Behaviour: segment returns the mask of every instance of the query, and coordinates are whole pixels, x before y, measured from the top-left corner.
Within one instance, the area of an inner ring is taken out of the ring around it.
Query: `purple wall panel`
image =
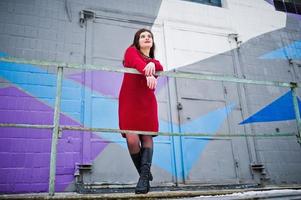
[[[0,166],[0,192],[18,193],[21,192],[43,192],[48,191],[49,169],[50,161],[51,139],[52,130],[31,129],[17,128],[0,128],[0,155],[1,159]],[[40,101],[18,89],[13,87],[0,88],[0,122],[5,123],[17,123],[40,124],[52,124],[53,118],[53,109]],[[81,139],[81,133],[74,131],[64,131],[62,136],[59,140],[58,145],[57,164],[56,187],[56,191],[63,191],[74,179],[73,175],[75,168],[75,163],[81,163],[82,156],[81,155],[82,144]],[[65,125],[73,125],[80,126],[79,123],[62,114],[61,115],[61,122]],[[92,149],[92,160],[106,147],[107,143],[100,143],[97,147]]]

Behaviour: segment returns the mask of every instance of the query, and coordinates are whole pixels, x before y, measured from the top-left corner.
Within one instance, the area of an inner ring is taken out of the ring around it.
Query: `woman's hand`
[[[144,71],[146,76],[150,76],[155,74],[156,70],[155,68],[155,64],[153,62],[149,62],[145,67],[143,70]]]
[[[152,75],[150,76],[148,76],[146,77],[147,81],[147,86],[151,89],[155,89],[157,85],[157,79]]]

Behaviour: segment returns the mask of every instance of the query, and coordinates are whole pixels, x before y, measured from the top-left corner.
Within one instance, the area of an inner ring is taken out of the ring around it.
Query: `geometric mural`
[[[260,57],[262,59],[286,59],[290,58],[291,59],[301,59],[301,40],[297,41],[296,41],[286,46],[275,50],[265,54]]]
[[[283,95],[254,114],[249,117],[243,121],[239,123],[241,125],[249,123],[260,122],[285,121],[283,120],[293,120],[296,118],[293,104],[292,93],[293,92],[289,91]],[[301,103],[298,97],[297,96],[298,99],[299,111],[301,107]]]

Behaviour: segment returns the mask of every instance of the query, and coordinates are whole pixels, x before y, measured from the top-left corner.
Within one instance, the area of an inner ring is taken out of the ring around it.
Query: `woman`
[[[163,68],[159,61],[154,59],[155,44],[153,35],[151,31],[146,29],[141,29],[135,33],[133,44],[129,47],[128,47],[124,55],[123,66],[129,68],[134,68],[142,74],[133,74],[125,73],[122,84],[119,96],[119,126],[121,130],[151,131],[158,132],[158,125],[157,102],[154,92],[157,85],[157,76],[155,76],[155,71],[162,71]],[[135,166],[140,176],[135,191],[136,194],[148,193],[150,186],[149,182],[153,179],[150,171],[153,153],[153,135],[127,134],[122,134],[123,137],[126,138],[128,149]]]

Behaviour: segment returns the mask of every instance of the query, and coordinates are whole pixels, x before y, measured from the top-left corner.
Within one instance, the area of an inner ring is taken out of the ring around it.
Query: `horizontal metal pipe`
[[[22,128],[28,128],[43,129],[53,129],[54,126],[52,125],[47,125],[31,124],[21,124],[5,123],[0,123],[0,127],[7,127]]]
[[[254,80],[239,78],[231,76],[227,76],[219,74],[215,74],[206,72],[195,73],[187,72],[162,71],[155,74],[159,76],[164,76],[178,78],[182,78],[202,80],[221,81],[237,83],[253,84],[270,86],[287,87],[299,87],[298,83],[291,83],[275,81],[268,81]],[[135,69],[119,67],[112,67],[100,65],[82,64],[73,64],[61,62],[51,62],[36,60],[28,60],[11,57],[0,57],[0,61],[35,65],[44,66],[54,67],[58,66],[66,68],[81,69],[92,69],[113,72],[126,73],[141,74]]]
[[[266,133],[253,135],[251,134],[232,134],[220,133],[216,134],[202,133],[191,133],[187,132],[183,133],[160,132],[142,131],[124,130],[109,128],[87,128],[83,127],[65,126],[60,126],[61,130],[75,130],[82,131],[99,132],[120,133],[130,134],[130,133],[146,135],[150,135],[171,136],[194,136],[215,137],[247,137],[245,136],[252,137],[273,137],[292,136],[296,136],[296,133]]]
[[[136,134],[149,135],[172,136],[197,136],[212,137],[216,138],[217,137],[275,137],[292,136],[296,136],[296,133],[265,133],[253,135],[251,134],[232,134],[220,133],[216,134],[202,133],[188,133],[190,132],[182,133],[160,132],[143,131],[125,130],[116,129],[110,128],[90,128],[75,126],[68,126],[63,125],[59,126],[59,131],[66,130],[84,131],[95,132],[118,133],[123,133],[128,134],[132,133]],[[8,124],[2,123],[1,122],[0,127],[7,127],[24,128],[28,128],[47,129],[53,129],[54,125],[44,125],[22,124]]]

